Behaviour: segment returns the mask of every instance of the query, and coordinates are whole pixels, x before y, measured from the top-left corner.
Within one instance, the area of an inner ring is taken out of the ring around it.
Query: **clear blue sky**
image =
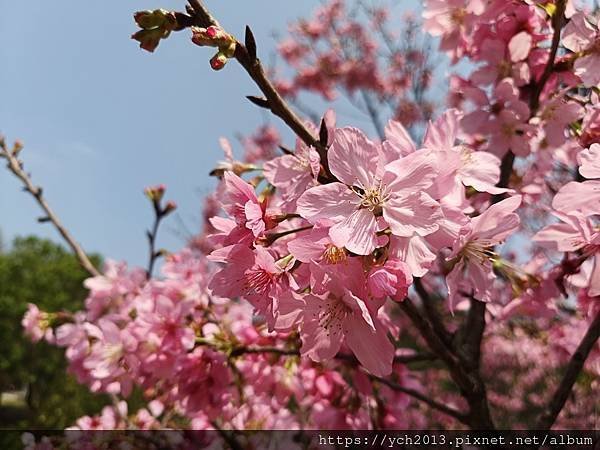
[[[265,121],[265,115],[243,98],[258,91],[236,63],[215,74],[207,64],[212,52],[192,45],[187,32],[176,33],[152,54],[142,51],[129,37],[136,30],[131,15],[137,10],[159,7],[182,10],[185,0],[110,0],[92,3],[73,0],[0,0],[0,130],[10,141],[19,137],[26,145],[22,155],[36,182],[44,187],[47,198],[64,223],[88,251],[135,264],[146,264],[147,247],[144,232],[153,218],[142,190],[147,184],[166,183],[169,197],[178,203],[181,218],[190,230],[197,231],[200,220],[201,198],[215,183],[206,175],[222,154],[217,142],[220,136],[234,137],[237,132],[248,133]],[[319,0],[207,0],[208,6],[230,32],[242,36],[245,24],[250,24],[257,38],[260,56],[268,60],[275,46],[274,31],[284,32],[287,22],[299,16],[305,16],[318,4]],[[40,212],[34,201],[22,192],[16,179],[5,170],[0,172],[0,226],[5,242],[17,235],[33,234],[60,240],[51,225],[37,223]],[[158,245],[174,251],[185,242],[176,234],[182,227],[171,217],[162,230]]]

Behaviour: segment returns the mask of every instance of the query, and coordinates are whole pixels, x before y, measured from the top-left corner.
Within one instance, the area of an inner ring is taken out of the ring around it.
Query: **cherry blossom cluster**
[[[282,69],[277,85],[281,93],[291,99],[298,98],[302,93],[309,92],[317,94],[328,100],[334,100],[342,94],[361,111],[371,115],[382,109],[409,128],[430,118],[434,105],[429,95],[433,74],[430,43],[420,30],[421,24],[414,14],[408,12],[401,17],[395,17],[386,2],[377,6],[359,2],[346,2],[342,0],[330,0],[317,9],[311,18],[295,21],[289,27],[289,35],[280,42],[278,50],[283,60],[293,71],[293,77],[287,75],[288,71]],[[398,19],[402,19],[403,27],[398,29]]]
[[[102,274],[85,281],[90,292],[83,312],[41,312],[32,304],[22,323],[30,337],[65,347],[70,371],[93,391],[112,394],[116,401],[98,416],[80,418],[76,428],[222,428],[229,429],[482,427],[478,416],[489,413],[498,426],[529,427],[542,415],[541,425],[589,428],[600,367],[600,354],[593,338],[600,311],[600,70],[600,37],[596,16],[568,1],[426,0],[423,15],[424,29],[437,39],[453,64],[467,60],[469,69],[451,74],[448,92],[450,108],[428,123],[416,143],[412,120],[400,121],[397,107],[375,140],[356,127],[339,125],[331,109],[316,123],[297,120],[271,98],[253,100],[301,130],[292,149],[284,145],[276,129],[267,126],[242,141],[244,156],[237,160],[229,140],[220,140],[226,157],[211,172],[220,181],[205,203],[203,230],[186,249],[168,256],[159,276],[148,279],[148,272],[111,261]],[[404,98],[407,83],[414,82],[402,58],[420,58],[393,47],[386,66],[381,66],[380,46],[370,29],[386,41],[389,17],[384,9],[366,9],[366,24],[349,13],[344,2],[335,0],[319,9],[314,19],[297,21],[279,50],[297,74],[291,83],[277,85],[290,98],[311,90],[330,100],[335,92],[364,93],[371,107]],[[215,25],[196,27],[208,18],[148,11],[137,19],[144,32],[160,29],[174,17],[173,31],[190,26],[195,44],[216,47],[225,60],[238,59],[262,87],[267,82],[252,49]],[[566,388],[560,378],[565,365],[579,364],[573,353],[585,351],[587,364],[580,367],[592,381],[575,384],[574,392],[585,399],[577,405],[568,402],[558,420],[546,406],[553,391],[561,398]],[[141,391],[148,406],[131,414],[122,401],[135,390]],[[421,117],[431,116],[422,103]],[[378,129],[378,115],[370,115]],[[478,394],[468,392],[476,383]]]

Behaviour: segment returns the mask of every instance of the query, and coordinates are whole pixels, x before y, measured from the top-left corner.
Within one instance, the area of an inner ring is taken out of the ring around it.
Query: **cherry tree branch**
[[[81,246],[63,225],[58,217],[50,207],[43,195],[43,188],[34,185],[29,175],[24,171],[22,162],[18,158],[18,154],[22,148],[20,144],[16,144],[12,150],[8,148],[4,139],[0,137],[0,157],[7,159],[7,167],[21,182],[25,191],[30,193],[45,213],[47,215],[39,221],[47,221],[51,222],[74,253],[81,266],[92,276],[99,276],[100,272],[93,264]]]
[[[554,69],[560,41],[561,31],[565,23],[564,16],[567,0],[558,0],[556,3],[556,9],[552,17],[553,35],[549,58],[540,79],[533,85],[533,91],[530,100],[530,112],[531,116],[535,115],[539,106],[540,97],[542,92]],[[507,187],[511,176],[515,157],[513,152],[510,149],[502,159],[500,180],[497,187]],[[497,194],[492,197],[492,203],[496,203],[504,198],[504,194]]]
[[[541,430],[546,430],[551,428],[563,408],[582,369],[591,351],[598,341],[600,337],[600,312],[598,312],[595,318],[589,327],[585,335],[570,359],[562,379],[540,420],[537,428]]]
[[[433,304],[434,300],[424,286],[420,278],[415,278],[413,284],[417,293],[423,304],[423,308],[427,317],[431,323],[434,330],[447,346],[451,341],[451,335],[445,326],[441,317],[438,311]]]
[[[327,149],[288,105],[268,78],[259,58],[252,58],[245,45],[237,41],[236,48],[234,57],[242,66],[250,76],[262,92],[266,99],[266,107],[275,115],[284,121],[306,145],[314,147],[319,154],[324,168],[328,172],[327,153]],[[218,22],[210,13],[200,0],[187,0],[194,13],[194,17],[197,24],[202,27],[215,26],[220,26]]]
[[[452,378],[469,404],[470,410],[467,416],[468,425],[474,429],[495,429],[490,413],[485,387],[478,370],[479,364],[465,365],[463,360],[455,354],[454,348],[444,343],[432,327],[429,321],[422,317],[419,311],[409,298],[405,298],[399,305],[419,331],[433,352],[445,362]]]
[[[456,419],[460,422],[466,425],[469,425],[468,416],[458,410],[430,398],[413,389],[407,388],[393,381],[372,375],[370,375],[370,378],[398,392],[404,393],[428,405],[432,408],[448,415]]]
[[[556,9],[552,17],[553,36],[551,46],[549,58],[542,74],[539,80],[534,86],[533,94],[530,100],[530,107],[532,116],[537,111],[541,94],[554,69],[555,61],[559,46],[562,27],[565,25],[565,12],[567,0],[558,0],[556,3]]]
[[[462,423],[467,424],[466,420],[467,416],[459,411],[455,409],[436,401],[413,389],[406,388],[395,382],[387,379],[370,375],[370,378],[384,384],[392,389],[406,394],[420,401],[425,403],[434,409],[454,417]],[[280,356],[300,356],[300,350],[297,348],[284,348],[272,346],[237,346],[227,353],[230,358],[238,357],[247,354],[272,354]],[[407,364],[415,362],[428,361],[436,359],[435,355],[427,353],[422,354],[408,355],[399,355],[394,358],[394,363],[400,363]],[[345,354],[337,354],[336,359],[352,363],[358,366],[358,362],[353,355]],[[196,344],[208,346],[218,351],[224,350],[219,345],[202,339],[198,339]]]

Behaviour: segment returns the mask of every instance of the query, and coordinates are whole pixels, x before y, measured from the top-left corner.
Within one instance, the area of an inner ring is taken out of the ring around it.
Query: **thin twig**
[[[552,396],[548,406],[540,419],[537,429],[546,430],[551,428],[564,406],[580,373],[583,368],[587,358],[600,337],[600,312],[598,312],[595,318],[589,327],[585,335],[570,359],[563,377],[555,392]]]
[[[383,384],[396,391],[404,393],[420,401],[425,403],[434,409],[444,413],[456,419],[465,425],[469,425],[467,415],[451,407],[432,399],[413,389],[405,387],[397,383],[387,379],[371,375],[370,376],[371,379]]]
[[[81,246],[64,226],[49,205],[44,197],[42,188],[34,185],[30,177],[23,169],[23,163],[17,158],[18,151],[10,150],[6,145],[4,139],[0,139],[0,156],[4,157],[8,162],[7,167],[22,183],[25,191],[29,192],[34,198],[46,214],[44,221],[51,222],[72,250],[81,266],[92,276],[99,276],[100,272],[93,264],[86,253]]]

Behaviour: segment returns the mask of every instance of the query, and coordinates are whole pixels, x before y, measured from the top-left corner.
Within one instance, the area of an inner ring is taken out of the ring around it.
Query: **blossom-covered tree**
[[[470,72],[456,70],[447,78],[448,110],[436,112],[430,96],[432,41],[420,37],[414,16],[400,32],[386,8],[371,8],[358,1],[352,10],[343,0],[330,0],[311,18],[295,22],[278,50],[295,73],[290,79],[276,77],[262,65],[251,29],[247,27],[243,43],[223,28],[199,0],[189,0],[185,11],[144,11],[134,14],[140,30],[132,36],[149,52],[174,32],[188,32],[194,44],[215,49],[210,65],[219,71],[232,59],[241,65],[263,94],[248,99],[278,117],[298,138],[291,146],[269,127],[244,140],[245,156],[238,161],[227,139],[220,141],[226,156],[212,172],[221,182],[206,200],[204,229],[185,249],[168,255],[153,248],[158,225],[175,207],[161,186],[146,189],[157,219],[149,236],[151,255],[147,271],[111,261],[100,272],[60,223],[22,166],[19,143],[12,148],[2,140],[2,157],[66,238],[91,276],[84,284],[90,292],[82,311],[69,315],[30,308],[23,321],[26,333],[65,348],[71,372],[93,391],[110,393],[116,401],[98,416],[80,418],[75,429],[155,428],[231,429],[592,428],[600,384],[600,278],[599,253],[600,106],[598,77],[600,38],[595,14],[567,0],[425,0],[422,29],[439,41],[439,50],[455,64],[468,60]],[[301,118],[292,108],[307,91],[332,101],[341,92],[372,120],[375,137],[355,127],[338,125],[333,109]],[[134,388],[142,391],[147,407],[129,412],[125,401]],[[159,276],[152,273],[156,259],[165,256]]]

